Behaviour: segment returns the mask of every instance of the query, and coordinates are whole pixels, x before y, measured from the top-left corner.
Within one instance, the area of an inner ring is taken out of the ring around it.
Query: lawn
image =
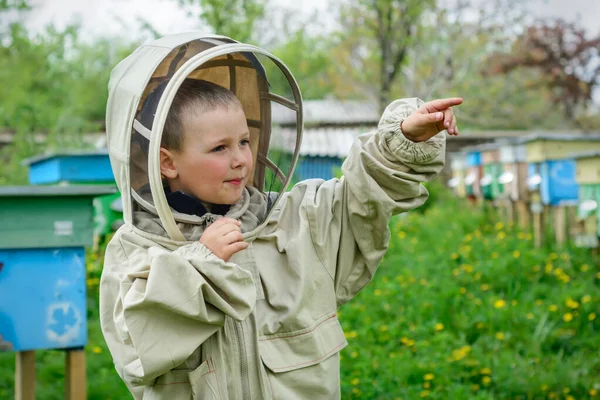
[[[438,189],[424,208],[394,219],[391,223],[391,246],[373,282],[351,302],[341,308],[339,314],[350,345],[342,351],[342,399],[577,399],[600,398],[600,321],[600,269],[593,261],[589,250],[575,248],[534,250],[532,236],[500,221],[492,213],[471,206]],[[127,391],[115,373],[99,328],[97,306],[97,288],[102,255],[89,252],[88,257],[89,317],[89,343],[86,348],[88,367],[88,398],[102,400],[128,398]],[[37,387],[38,399],[62,399],[63,354],[57,351],[38,352]],[[14,354],[0,354],[0,399],[13,398]]]

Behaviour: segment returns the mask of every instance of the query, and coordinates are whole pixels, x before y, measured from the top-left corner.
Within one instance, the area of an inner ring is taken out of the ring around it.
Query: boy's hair
[[[208,81],[188,78],[187,77],[179,88],[174,98],[165,123],[161,143],[161,147],[174,151],[181,151],[184,140],[184,136],[182,118],[184,114],[199,114],[215,110],[220,107],[228,107],[232,105],[236,105],[241,107],[241,103],[234,93],[223,87]]]

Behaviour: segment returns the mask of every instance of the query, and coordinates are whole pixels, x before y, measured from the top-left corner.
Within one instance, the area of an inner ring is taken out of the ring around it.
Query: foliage
[[[557,252],[550,248],[533,251],[531,235],[497,221],[494,216],[453,197],[434,184],[430,186],[432,205],[422,213],[412,212],[395,218],[391,223],[391,239],[390,248],[374,280],[352,301],[340,309],[339,316],[350,345],[341,352],[342,398],[347,399],[580,399],[593,398],[600,390],[599,322],[600,270],[594,263],[588,250],[570,248]],[[89,340],[86,349],[89,399],[128,399],[127,390],[114,371],[111,358],[101,335],[98,319],[98,287],[104,249],[87,253]],[[38,351],[37,356],[37,398],[42,400],[59,399],[63,396],[63,354],[58,351]],[[13,398],[14,354],[0,354],[0,398]]]
[[[267,0],[178,0],[180,5],[191,7],[189,14],[197,14],[200,20],[208,25],[216,34],[227,36],[241,42],[248,43],[253,41],[255,32],[256,25],[264,15]]]
[[[526,31],[516,40],[509,54],[500,54],[494,59],[495,73],[505,73],[521,67],[534,69],[541,72],[538,84],[551,89],[553,102],[562,106],[566,118],[575,122],[578,113],[581,109],[585,110],[592,100],[593,89],[600,83],[600,71],[597,60],[600,55],[600,36],[588,38],[585,31],[574,24],[559,19],[552,21],[542,21],[528,27]]]

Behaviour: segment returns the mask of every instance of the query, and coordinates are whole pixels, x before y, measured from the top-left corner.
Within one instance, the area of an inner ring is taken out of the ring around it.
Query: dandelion
[[[545,265],[545,271],[548,275],[549,274],[553,271],[553,265],[550,263],[549,263]]]
[[[550,255],[550,259],[554,260],[558,259],[558,255],[555,253],[551,253]]]
[[[437,323],[435,326],[435,331],[439,331],[437,332],[444,330],[444,324],[442,323]]]
[[[589,303],[591,301],[591,297],[590,295],[586,295],[582,297],[581,302],[584,304]]]
[[[376,289],[374,292],[375,296],[380,296],[382,293],[383,292],[379,289]]]
[[[535,316],[531,313],[528,313],[526,316],[527,319],[533,319],[534,317]]]
[[[498,240],[502,240],[505,239],[506,235],[505,233],[501,231],[497,234],[497,238]]]
[[[580,266],[580,271],[583,272],[587,272],[589,270],[589,266],[586,264],[584,264]]]
[[[420,397],[424,398],[428,396],[429,396],[430,392],[429,390],[425,390],[420,393]]]
[[[514,251],[513,252],[513,257],[515,258],[519,258],[520,256],[520,251],[516,250]]]
[[[499,253],[497,252],[492,252],[491,254],[491,258],[494,259],[500,258],[499,257]]]
[[[463,287],[462,287],[459,289],[460,293],[464,295],[467,291],[467,289]]]
[[[353,359],[358,357],[358,353],[356,351],[351,353],[351,358],[353,358]]]
[[[573,317],[573,314],[569,313],[565,313],[563,316],[563,320],[566,322],[568,322],[572,321]]]
[[[496,339],[500,341],[503,341],[505,338],[505,336],[503,332],[497,332],[495,335]]]
[[[591,388],[593,389],[590,389],[588,393],[592,397],[596,396],[598,392],[595,388]]]
[[[559,309],[558,308],[556,305],[552,304],[553,305],[550,305],[548,309],[550,310],[548,311],[555,312]]]
[[[465,272],[469,273],[473,272],[473,266],[468,264],[464,264],[463,266],[462,264],[462,268]]]
[[[353,388],[352,391],[355,395],[359,396],[362,392],[357,388]]]
[[[498,230],[502,230],[504,228],[504,224],[501,222],[497,222],[495,226],[495,229]]]
[[[489,368],[484,368],[480,370],[480,374],[483,375],[491,375],[492,373],[491,369]]]
[[[572,309],[577,309],[579,307],[579,303],[570,298],[569,297],[566,301],[567,308],[568,307]]]
[[[476,384],[474,384],[471,386],[471,390],[475,392],[479,390],[480,388],[480,386]]]
[[[596,278],[599,279],[600,279],[600,272],[596,273]]]
[[[543,301],[539,299],[538,298],[535,302],[537,306],[541,306],[543,303]]]
[[[570,393],[571,390],[569,390],[571,389],[567,387],[563,389],[563,393],[566,394]]]
[[[429,382],[425,382],[424,381],[423,386],[425,389],[429,389],[431,387],[431,383]]]
[[[490,286],[489,284],[482,284],[480,287],[482,291],[486,291],[489,290]]]
[[[387,331],[388,331],[388,327],[387,325],[383,325],[380,327],[380,331],[384,332]]]
[[[353,386],[357,386],[360,382],[360,379],[359,378],[356,378],[352,379],[351,383]]]
[[[429,381],[434,380],[435,377],[433,373],[429,373],[424,376],[424,380]]]
[[[541,390],[545,392],[546,391],[549,389],[548,385],[545,384],[541,386]]]
[[[478,322],[476,325],[476,328],[479,329],[483,329],[485,326],[486,325],[482,322]]]
[[[451,256],[452,259],[455,260],[459,258],[459,255],[456,253],[452,253]]]
[[[92,349],[93,353],[98,354],[102,353],[102,348],[98,346],[94,346]]]
[[[482,384],[486,386],[488,386],[491,382],[491,378],[488,376],[484,376],[482,379]]]
[[[467,234],[465,237],[465,241],[468,242],[470,242],[472,240],[472,236],[471,234]]]
[[[397,238],[404,239],[406,236],[406,232],[402,231],[400,231],[401,232],[398,232],[397,236],[399,237]]]
[[[452,273],[453,275],[454,276],[458,276],[460,273],[459,269],[454,269]]]
[[[506,305],[506,301],[501,299],[497,299],[494,303],[494,307],[498,309],[504,308]]]
[[[588,316],[588,320],[591,321],[592,321],[596,319],[596,314],[594,313],[590,313]]]

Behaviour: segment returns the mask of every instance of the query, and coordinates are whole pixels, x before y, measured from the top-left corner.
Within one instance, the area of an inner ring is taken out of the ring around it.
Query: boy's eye
[[[249,139],[245,139],[241,140],[240,144],[246,146],[244,145],[249,145],[250,143]]]
[[[221,145],[216,147],[211,151],[214,152],[219,152],[225,150],[225,146],[223,145]]]

